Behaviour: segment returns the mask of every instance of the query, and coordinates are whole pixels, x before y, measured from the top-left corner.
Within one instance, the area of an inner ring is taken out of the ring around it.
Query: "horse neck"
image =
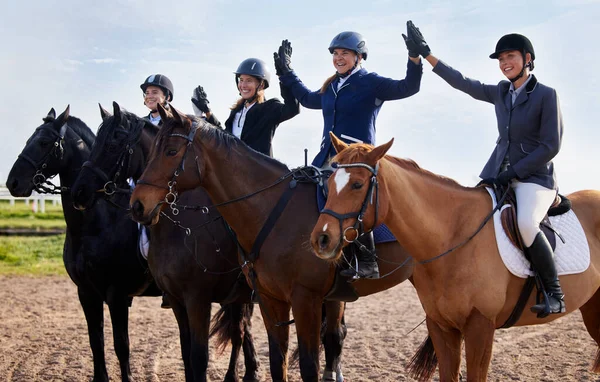
[[[390,228],[415,260],[420,261],[426,260],[444,252],[458,244],[473,234],[491,208],[489,201],[481,190],[463,187],[452,181],[420,169],[412,168],[410,163],[401,166],[384,159],[380,163],[379,179],[380,187],[380,195],[386,194],[381,205],[382,219]]]
[[[206,173],[201,186],[205,188],[214,204],[220,204],[252,193],[272,184],[286,172],[283,167],[243,145],[237,145],[229,149],[209,140],[201,140],[201,148],[206,166]],[[218,208],[221,214],[238,235],[238,239],[242,245],[253,242],[255,238],[281,194],[285,187],[288,187],[288,182],[284,181],[279,185],[243,200]]]
[[[59,173],[60,183],[61,187],[66,187],[67,191],[61,193],[61,199],[65,221],[67,225],[67,229],[72,232],[78,231],[82,228],[84,219],[84,214],[80,211],[74,208],[70,189],[78,175],[84,162],[88,160],[91,150],[83,140],[69,139],[70,145],[64,149],[71,153],[71,159],[66,166],[63,167]]]
[[[142,160],[140,162],[138,168],[132,169],[130,175],[136,182],[143,172],[148,163],[150,150],[158,131],[150,129],[145,126],[142,130],[137,149],[141,151]]]

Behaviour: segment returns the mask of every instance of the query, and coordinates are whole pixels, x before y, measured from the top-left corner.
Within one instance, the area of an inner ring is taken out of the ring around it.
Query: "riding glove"
[[[495,183],[501,185],[505,187],[508,185],[511,180],[517,177],[517,175],[515,171],[512,167],[508,167],[508,169],[500,173],[497,177],[495,181]]]
[[[275,65],[277,75],[283,75],[292,72],[291,64],[291,60],[292,50],[291,43],[287,40],[283,40],[281,45],[278,50],[278,52],[274,53]]]
[[[410,39],[405,35],[405,34],[401,34],[405,42],[408,52],[409,57],[414,58],[420,57],[419,56],[418,48],[414,40]]]
[[[209,107],[209,102],[207,98],[207,95],[202,86],[198,86],[194,91],[193,97],[191,99],[192,103],[201,111],[205,113],[209,113],[211,111]]]
[[[408,39],[414,41],[416,46],[416,51],[424,58],[428,57],[431,53],[430,49],[419,29],[409,20],[407,23],[407,31]]]

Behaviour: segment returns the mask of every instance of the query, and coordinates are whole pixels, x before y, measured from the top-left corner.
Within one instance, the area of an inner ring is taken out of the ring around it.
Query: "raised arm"
[[[193,107],[195,116],[200,116],[204,115],[207,122],[222,129],[223,128],[220,122],[212,112],[209,106],[209,102],[207,98],[207,95],[202,86],[199,85],[196,89],[195,87],[191,100]]]

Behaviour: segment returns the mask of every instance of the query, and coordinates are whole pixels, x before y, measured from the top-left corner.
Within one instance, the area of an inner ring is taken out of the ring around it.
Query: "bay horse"
[[[344,334],[340,322],[343,316],[344,303],[326,300],[327,293],[331,290],[338,271],[335,265],[317,258],[311,252],[308,240],[311,228],[318,218],[315,184],[296,181],[288,167],[278,161],[253,150],[234,136],[213,127],[201,120],[183,114],[172,108],[168,112],[159,106],[159,112],[164,124],[159,132],[148,164],[131,197],[131,211],[134,219],[145,224],[153,224],[159,220],[161,210],[176,201],[177,193],[201,186],[206,189],[214,205],[204,207],[208,210],[217,209],[235,232],[242,253],[248,254],[239,258],[249,283],[255,286],[269,341],[271,368],[271,378],[275,381],[287,381],[287,355],[289,340],[289,327],[281,324],[289,321],[291,308],[295,320],[299,351],[299,363],[302,381],[318,382],[319,362],[319,334],[323,302],[327,316],[327,332],[324,336],[326,351],[325,381],[344,381],[340,372],[333,377],[327,355],[328,342],[330,350],[337,343],[341,351]],[[358,296],[365,296],[396,285],[410,277],[412,270],[412,261],[398,243],[383,243],[377,247],[378,254],[384,261],[380,263],[381,273],[389,275],[376,280],[359,280],[350,285]],[[289,203],[280,209],[281,201],[289,197]],[[266,235],[263,227],[273,226]],[[260,250],[254,246],[259,242],[263,244]],[[271,211],[280,215],[276,219]]]
[[[415,162],[385,155],[394,141],[375,147],[363,144],[353,144],[349,146],[331,134],[334,147],[338,153],[333,159],[339,166],[329,181],[330,194],[325,208],[340,214],[356,211],[362,204],[367,206],[362,220],[365,230],[384,222],[416,261],[412,280],[426,314],[426,321],[433,348],[421,349],[414,371],[420,372],[420,379],[427,380],[435,371],[434,356],[439,360],[440,381],[458,381],[462,342],[464,337],[468,381],[486,381],[491,356],[495,330],[505,323],[519,299],[525,280],[512,275],[502,261],[496,243],[494,225],[483,223],[492,210],[492,202],[486,190],[480,187],[464,187],[453,181],[420,168]],[[581,222],[591,254],[591,265],[583,273],[561,276],[560,280],[565,292],[567,313],[580,309],[586,328],[596,343],[600,344],[600,208],[600,191],[586,190],[567,195],[572,203],[572,209]],[[311,244],[318,258],[336,262],[345,243],[341,238],[341,230],[354,223],[355,218],[340,222],[329,214],[321,214],[311,234]],[[547,323],[564,315],[551,315],[541,320],[527,309],[515,325],[521,326]],[[593,372],[600,372],[600,351],[593,365]],[[525,306],[532,306],[536,301],[533,294]],[[376,184],[379,191],[368,191]]]
[[[229,368],[223,380],[229,382],[238,381],[237,362],[242,345],[247,366],[243,381],[257,381],[258,363],[251,333],[251,318],[254,305],[250,303],[250,290],[242,276],[239,287],[238,282],[241,271],[237,261],[237,248],[219,216],[211,216],[184,211],[176,216],[172,211],[165,211],[165,218],[150,228],[150,244],[148,252],[148,266],[158,285],[167,295],[179,326],[181,348],[186,381],[206,381],[209,356],[209,333],[212,302],[236,301],[228,304],[223,304],[212,332],[218,335],[220,346],[232,341]],[[100,107],[102,121],[91,154],[73,185],[71,190],[74,203],[80,209],[92,208],[96,201],[106,199],[112,202],[113,196],[123,193],[127,195],[127,202],[120,208],[128,208],[130,190],[128,178],[136,182],[146,165],[151,146],[159,128],[146,119],[122,110],[117,103],[113,103],[113,114]],[[203,189],[195,189],[181,194],[181,203],[211,203]],[[231,291],[237,286],[237,294]]]
[[[87,211],[78,211],[73,206],[70,189],[84,162],[88,159],[95,135],[84,122],[70,114],[69,106],[57,117],[53,108],[43,120],[43,124],[36,128],[10,171],[6,184],[14,197],[29,197],[33,191],[60,193],[66,226],[66,234],[63,253],[65,268],[72,281],[76,284],[79,300],[86,318],[94,366],[93,382],[109,381],[105,362],[104,343],[104,319],[103,302],[109,306],[112,324],[115,351],[120,364],[121,381],[131,381],[128,323],[128,310],[131,305],[133,295],[159,296],[160,292],[154,283],[149,271],[136,252],[136,241],[131,239],[137,232],[137,225],[126,217],[124,212],[107,206],[104,200]],[[56,186],[48,180],[59,174],[60,186]]]

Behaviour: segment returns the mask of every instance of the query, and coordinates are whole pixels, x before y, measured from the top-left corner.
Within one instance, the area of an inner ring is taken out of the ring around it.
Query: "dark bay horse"
[[[337,193],[331,192],[325,208],[341,213],[357,210],[365,200],[371,184],[378,184],[378,202],[368,205],[363,221],[367,230],[377,222],[384,222],[415,259],[413,281],[426,314],[427,326],[439,364],[439,373],[441,381],[458,381],[463,337],[465,344],[468,381],[486,381],[491,356],[495,329],[504,324],[513,311],[526,280],[510,274],[499,255],[493,224],[485,224],[481,230],[477,231],[492,210],[492,202],[487,192],[482,188],[463,187],[452,180],[422,169],[412,161],[385,156],[393,141],[375,148],[362,144],[348,146],[332,134],[332,141],[339,154],[333,159],[340,165],[329,181],[330,189],[336,189]],[[565,293],[567,313],[580,309],[586,328],[596,343],[600,344],[600,202],[600,191],[578,191],[568,196],[572,203],[572,208],[582,225],[591,254],[591,264],[583,273],[560,276],[560,281]],[[321,214],[311,236],[312,247],[320,258],[335,262],[343,245],[340,235],[340,224],[331,215]],[[423,368],[420,375],[425,381],[433,374],[436,366],[431,349],[417,358],[417,366]],[[515,325],[521,326],[547,323],[564,315],[552,315],[541,319],[527,309]],[[600,351],[593,365],[593,372],[600,372]],[[531,294],[527,306],[535,304],[535,294]],[[349,220],[344,222],[344,226],[355,223]]]
[[[34,188],[40,192],[54,191],[55,187],[46,180],[59,174],[62,205],[67,228],[63,256],[65,267],[71,279],[77,286],[78,296],[86,318],[94,365],[94,382],[108,381],[104,349],[104,321],[103,302],[107,303],[111,316],[115,350],[120,363],[122,381],[131,381],[128,327],[128,309],[132,302],[132,295],[148,295],[157,296],[160,292],[155,285],[147,267],[136,252],[136,241],[130,239],[136,235],[137,227],[122,211],[110,207],[103,201],[90,210],[84,212],[74,209],[69,189],[84,163],[88,158],[95,137],[92,131],[80,120],[70,115],[68,106],[65,111],[57,117],[53,108],[43,120],[44,123],[35,130],[11,170],[6,183],[13,196],[28,197]]]
[[[220,319],[215,325],[219,332],[220,345],[231,340],[232,345],[230,364],[224,380],[229,382],[238,381],[237,361],[242,344],[247,365],[243,381],[257,381],[258,363],[250,329],[253,306],[250,302],[250,290],[244,279],[237,261],[237,247],[228,233],[220,217],[185,211],[175,216],[170,210],[165,212],[165,218],[151,228],[148,265],[159,287],[167,293],[180,330],[180,340],[185,371],[186,381],[206,381],[209,356],[209,332],[212,302],[239,301],[224,305],[217,315]],[[123,207],[127,207],[130,191],[128,178],[137,181],[146,165],[151,145],[159,129],[147,120],[121,110],[118,104],[113,103],[113,115],[100,107],[102,122],[89,158],[72,187],[73,201],[81,209],[92,208],[98,199],[111,199],[120,193],[127,193],[127,202]],[[197,203],[211,204],[206,192],[197,188],[181,195],[182,203],[190,204]],[[237,287],[237,297],[232,290]]]
[[[291,308],[295,320],[299,349],[301,377],[303,381],[318,381],[319,361],[319,339],[322,305],[334,282],[337,271],[336,266],[313,256],[308,242],[311,229],[318,218],[315,184],[288,181],[289,169],[280,162],[254,151],[238,139],[199,120],[181,114],[171,107],[171,113],[159,108],[164,125],[159,132],[149,162],[131,198],[131,205],[133,218],[143,223],[157,223],[161,210],[171,203],[176,193],[201,186],[205,188],[215,205],[207,206],[209,210],[216,207],[235,232],[241,248],[246,252],[251,251],[266,221],[272,219],[272,212],[283,194],[291,197],[268,235],[260,234],[265,239],[257,258],[242,263],[248,282],[253,283],[251,273],[256,275],[255,281],[261,301],[260,306],[269,340],[272,378],[277,381],[287,381],[287,355],[289,339],[289,327],[277,324],[289,321]],[[412,263],[398,243],[387,243],[377,247],[378,255],[387,262],[380,262],[381,272],[390,275],[377,280],[360,280],[352,284],[359,296],[364,296],[388,288],[405,280],[412,274]],[[341,349],[343,337],[340,324],[344,306],[341,302],[330,301],[325,303],[328,333],[324,340],[338,343]],[[404,268],[397,264],[408,264]]]

